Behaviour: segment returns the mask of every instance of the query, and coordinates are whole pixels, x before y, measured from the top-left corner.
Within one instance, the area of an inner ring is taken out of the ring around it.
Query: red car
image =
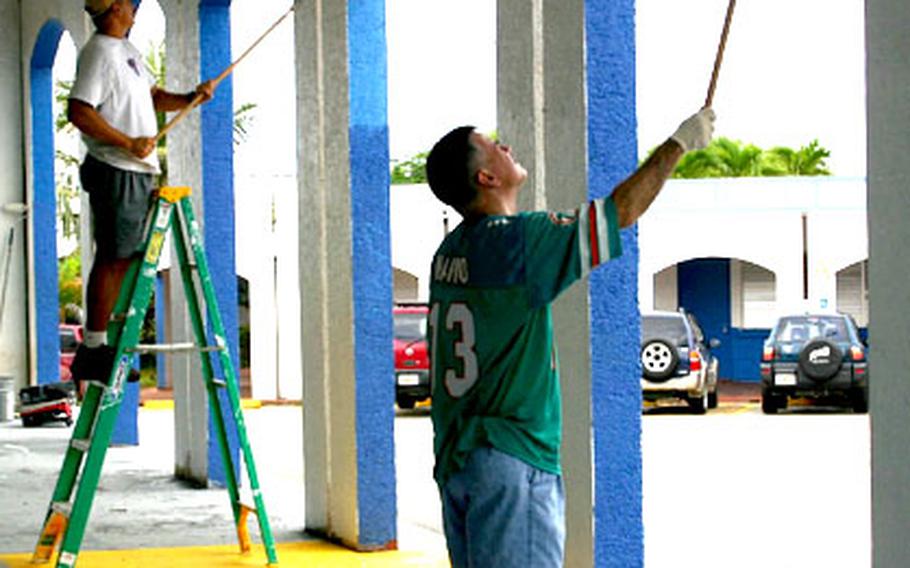
[[[426,338],[428,305],[418,303],[400,303],[393,308],[395,373],[396,403],[401,409],[411,409],[419,402],[429,399],[431,394],[429,374],[429,363]]]
[[[83,340],[83,330],[81,325],[60,323],[59,326],[60,350],[60,381],[67,381],[71,380],[71,374],[70,369],[77,349]]]

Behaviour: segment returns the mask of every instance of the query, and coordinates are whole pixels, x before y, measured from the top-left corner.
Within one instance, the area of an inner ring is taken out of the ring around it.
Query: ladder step
[[[90,449],[91,445],[91,439],[72,439],[70,445],[74,449],[81,452],[85,453]]]
[[[213,378],[212,382],[216,387],[221,388],[225,388],[228,386],[227,385],[225,381],[221,379],[217,379]]]
[[[72,508],[72,504],[68,502],[64,501],[54,501],[51,506],[51,510],[56,513],[58,513],[68,518],[70,516]]]

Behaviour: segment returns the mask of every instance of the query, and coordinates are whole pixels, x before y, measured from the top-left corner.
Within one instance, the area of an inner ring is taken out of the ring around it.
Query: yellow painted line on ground
[[[147,400],[142,403],[143,408],[151,410],[170,410],[174,408],[174,400],[163,399],[161,400]],[[257,399],[241,399],[241,407],[244,409],[257,409],[263,406],[262,401]]]
[[[105,551],[84,551],[79,554],[78,565],[96,568],[119,567],[165,568],[196,567],[229,567],[267,566],[266,556],[262,545],[256,545],[248,555],[239,554],[237,545]],[[275,546],[280,566],[293,566],[347,568],[389,568],[405,566],[436,568],[450,567],[445,552],[438,553],[389,551],[360,553],[321,541],[297,543],[280,543]],[[30,552],[26,554],[0,555],[0,566],[11,568],[33,568]]]
[[[754,411],[757,407],[757,405],[753,403],[721,403],[715,411],[721,414],[741,414]]]

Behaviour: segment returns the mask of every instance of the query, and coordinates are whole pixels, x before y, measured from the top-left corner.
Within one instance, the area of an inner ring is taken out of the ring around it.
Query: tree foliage
[[[705,149],[689,152],[683,156],[673,173],[672,178],[691,179],[729,177],[819,176],[832,175],[826,162],[831,153],[816,140],[798,149],[779,146],[765,150],[753,144],[717,137]],[[408,159],[391,162],[391,184],[407,184],[426,183],[426,159],[429,152],[421,152]],[[490,136],[495,140],[496,132]]]
[[[391,184],[411,184],[426,183],[427,179],[426,174],[426,160],[429,152],[421,152],[406,160],[393,162],[391,172]]]
[[[830,156],[830,152],[821,146],[817,140],[796,150],[785,147],[775,147],[769,150],[764,150],[752,144],[747,144],[722,137],[717,137],[706,148],[688,153],[681,159],[673,174],[673,178],[693,179],[723,177],[817,176],[822,175],[831,175],[825,160]]]

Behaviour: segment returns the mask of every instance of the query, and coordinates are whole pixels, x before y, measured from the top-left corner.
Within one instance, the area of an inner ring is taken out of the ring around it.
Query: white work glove
[[[676,131],[672,134],[670,138],[676,141],[682,148],[685,152],[705,148],[710,142],[713,135],[715,115],[714,110],[709,107],[702,109],[682,122]]]

